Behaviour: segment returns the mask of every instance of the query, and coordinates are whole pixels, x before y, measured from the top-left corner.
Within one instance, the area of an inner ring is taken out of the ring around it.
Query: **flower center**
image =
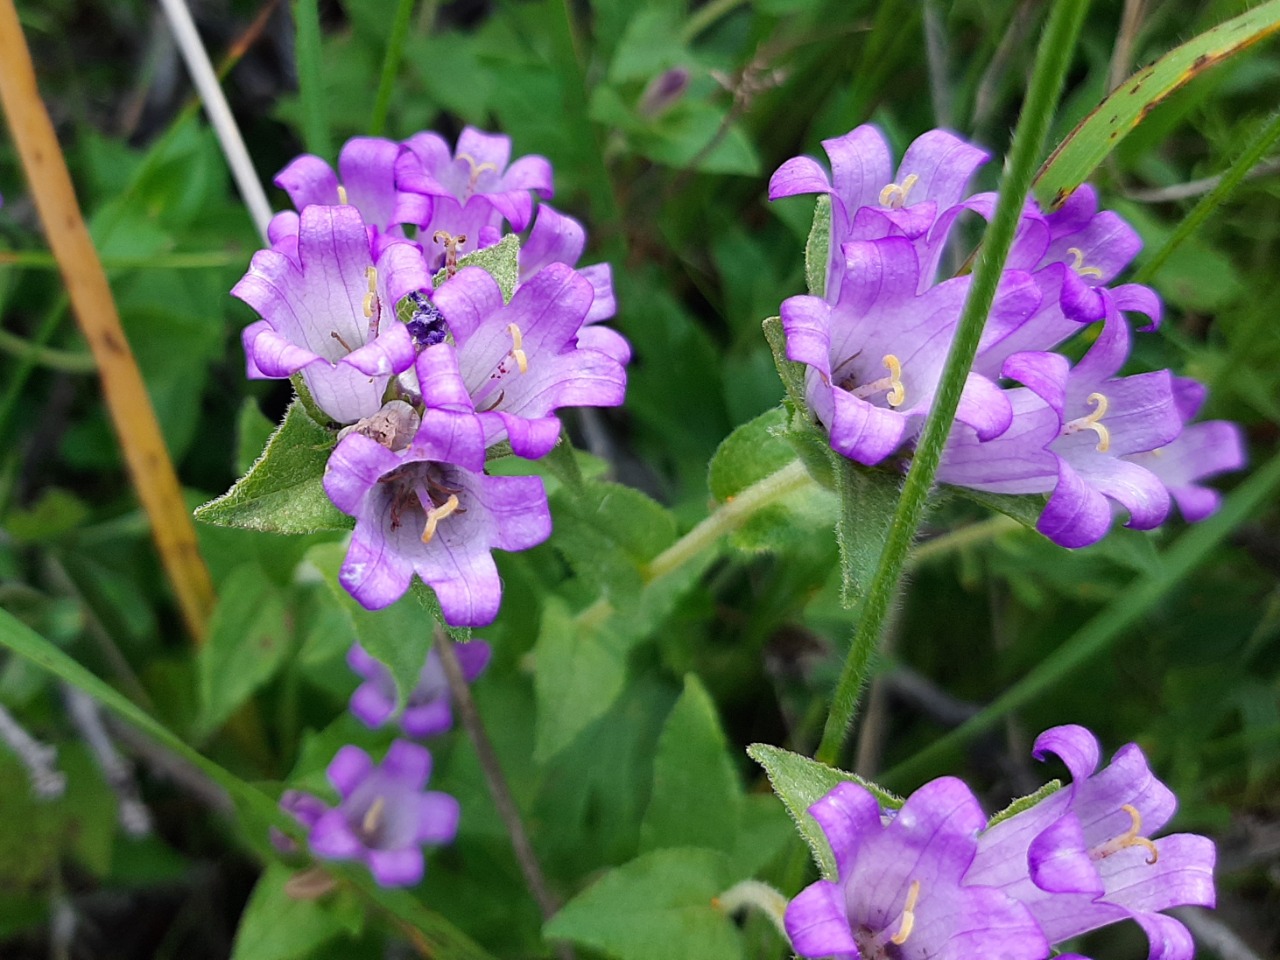
[[[370,266],[366,268],[367,290],[363,299],[362,310],[365,317],[369,322],[369,340],[377,338],[381,312],[381,304],[377,292],[377,285],[378,275],[376,267]]]
[[[892,354],[887,354],[882,359],[883,366],[889,371],[889,375],[863,384],[858,385],[851,374],[837,384],[861,399],[867,399],[880,393],[886,393],[886,403],[893,409],[902,405],[906,398],[904,385],[901,379],[902,367],[899,358]]]
[[[448,336],[447,324],[442,313],[427,296],[414,290],[408,294],[407,298],[414,308],[406,324],[417,351],[420,352],[427,347],[446,341]]]
[[[1106,396],[1095,391],[1087,397],[1087,403],[1096,408],[1086,416],[1074,419],[1064,425],[1063,434],[1067,436],[1087,429],[1095,432],[1099,439],[1095,449],[1099,452],[1108,452],[1111,443],[1110,430],[1100,422],[1108,410],[1109,403]]]
[[[1131,818],[1130,827],[1122,834],[1091,849],[1088,854],[1092,860],[1100,860],[1128,847],[1139,846],[1144,847],[1150,854],[1146,859],[1147,865],[1153,865],[1159,860],[1159,852],[1153,841],[1141,834],[1142,819],[1139,811],[1132,805],[1126,804],[1121,807]]]
[[[511,322],[507,328],[512,341],[512,348],[500,358],[490,374],[488,380],[472,396],[478,412],[489,412],[502,403],[506,390],[500,386],[507,376],[516,370],[520,374],[527,373],[530,365],[523,343],[523,334],[518,324]],[[493,394],[497,391],[495,398],[483,407],[479,405]]]
[[[340,184],[337,187],[337,193],[340,205],[348,205],[348,195],[344,186]]]
[[[1083,277],[1087,276],[1102,279],[1103,273],[1100,268],[1092,266],[1084,266],[1084,256],[1083,251],[1079,248],[1073,247],[1068,249],[1067,253],[1071,255],[1073,259],[1072,264],[1072,269],[1079,275]]]
[[[456,274],[458,269],[458,247],[467,242],[467,236],[463,234],[453,235],[444,230],[438,230],[432,235],[433,242],[442,244],[445,249],[445,258],[444,265],[446,272],[446,276],[450,278]]]
[[[423,519],[421,540],[425,545],[433,539],[441,522],[456,513],[465,513],[466,509],[461,506],[458,494],[462,491],[462,487],[450,485],[439,465],[433,463],[411,463],[383,475],[378,482],[390,485],[390,529],[398,530],[404,520],[406,512],[421,510]]]
[[[361,821],[360,832],[365,841],[371,843],[375,840],[384,821],[384,814],[386,805],[385,796],[378,795],[370,805]]]
[[[912,188],[920,178],[914,174],[909,174],[903,180],[901,184],[891,183],[885,186],[879,194],[879,202],[881,206],[890,209],[901,209],[906,203],[908,194]]]
[[[902,951],[898,949],[906,943],[913,932],[916,920],[915,913],[921,890],[921,880],[912,880],[902,910],[895,922],[887,925],[883,930],[876,932],[864,925],[858,928],[853,934],[863,960],[893,960],[902,956]]]

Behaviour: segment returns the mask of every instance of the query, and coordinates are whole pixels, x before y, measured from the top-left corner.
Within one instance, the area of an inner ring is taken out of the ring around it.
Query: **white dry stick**
[[[254,168],[242,137],[230,110],[208,55],[202,43],[185,0],[161,0],[161,4],[168,18],[191,77],[214,129],[243,199],[263,240],[267,243],[267,227],[272,216],[271,208]]]
[[[27,769],[32,789],[41,799],[56,799],[65,792],[66,775],[56,767],[56,748],[37,741],[0,705],[0,737],[14,752]]]
[[[127,834],[133,837],[147,836],[152,830],[151,813],[141,800],[131,764],[121,756],[104,726],[97,702],[87,694],[65,682],[62,688],[69,715],[73,724],[89,747],[105,779],[117,798],[119,822]]]

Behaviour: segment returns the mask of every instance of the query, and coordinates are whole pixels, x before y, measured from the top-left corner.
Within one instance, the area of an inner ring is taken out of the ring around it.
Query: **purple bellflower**
[[[310,849],[318,857],[337,860],[359,860],[367,865],[378,884],[384,887],[410,886],[420,882],[426,870],[422,846],[450,843],[456,835],[460,812],[457,800],[448,794],[424,790],[431,771],[431,755],[425,748],[407,741],[395,741],[377,766],[363,750],[350,744],[340,749],[326,770],[328,779],[341,798],[337,807],[330,807],[314,796],[297,791],[287,791],[280,804],[307,829]]]
[[[1148,837],[1169,821],[1177,804],[1173,794],[1152,773],[1141,750],[1134,743],[1119,749],[1108,766],[1098,771],[1099,746],[1092,734],[1080,726],[1068,725],[1048,729],[1037,738],[1033,754],[1040,760],[1051,752],[1061,758],[1070,770],[1073,782],[1029,808],[991,827],[978,838],[978,854],[966,877],[971,882],[997,887],[1027,906],[1050,941],[1055,944],[1122,919],[1134,918],[1151,940],[1150,960],[1191,960],[1194,945],[1184,925],[1159,911],[1186,904],[1213,906],[1215,849],[1210,839],[1192,834],[1176,834],[1153,840]]]
[[[308,154],[297,157],[276,175],[274,182],[289,195],[297,211],[301,211],[308,205],[352,205],[359,211],[370,234],[371,245],[375,253],[380,253],[387,240],[404,237],[399,224],[424,222],[430,215],[430,199],[421,195],[397,190],[395,183],[395,163],[403,149],[400,144],[383,138],[355,137],[345,143],[339,155],[337,174],[324,159]],[[269,228],[269,238],[274,248],[292,254],[296,249],[299,227],[299,213],[284,211],[274,217]]]
[[[576,268],[585,246],[586,234],[581,224],[573,218],[560,213],[545,203],[540,203],[531,232],[519,250],[519,279],[521,283],[531,280],[539,271],[553,263],[561,263]],[[577,268],[579,273],[591,283],[594,295],[591,305],[578,336],[579,346],[602,351],[625,365],[629,362],[631,354],[629,342],[614,330],[596,324],[615,316],[616,306],[610,264],[600,263]]]
[[[485,451],[482,422],[475,414],[429,407],[408,447],[395,451],[356,431],[338,442],[326,466],[323,486],[334,505],[357,520],[348,552],[338,578],[344,587],[367,609],[381,609],[403,596],[415,574],[435,590],[445,620],[452,626],[483,626],[493,621],[500,605],[501,583],[490,552],[494,547],[512,551],[530,548],[550,536],[550,513],[540,477],[492,477],[484,474]],[[423,369],[433,351],[452,349],[446,343],[425,350],[417,370],[422,383],[439,382]],[[455,402],[468,403],[465,392]]]
[[[838,878],[814,882],[791,901],[784,916],[785,926],[795,951],[803,957],[851,960],[1039,960],[1049,955],[1049,944],[1027,907],[995,887],[968,882],[966,874],[978,850],[977,834],[987,823],[979,804],[966,785],[954,778],[939,778],[918,789],[886,825],[875,797],[859,785],[844,782],[808,809],[822,829],[835,856]]]
[[[440,233],[448,236],[439,240],[461,254],[498,242],[504,218],[516,232],[526,228],[533,216],[533,192],[546,199],[553,194],[552,169],[548,159],[533,154],[510,162],[511,142],[508,136],[488,134],[467,126],[458,137],[456,153],[439,134],[428,132],[416,134],[404,143],[407,148],[396,161],[395,180],[398,189],[430,199],[429,217],[419,222],[423,239],[432,240]]]
[[[428,408],[445,403],[462,403],[479,411],[487,445],[508,438],[515,453],[526,458],[541,458],[555,445],[561,426],[553,411],[562,406],[617,406],[624,399],[626,378],[622,364],[612,354],[582,346],[578,336],[593,301],[593,284],[564,263],[552,263],[520,285],[507,305],[494,278],[481,268],[465,267],[434,292],[433,302],[443,315],[455,342],[428,348],[422,354],[417,366],[423,399]]]
[[[420,739],[444,733],[452,727],[453,717],[449,687],[440,656],[433,645],[428,653],[416,685],[409,695],[404,709],[399,718],[400,727],[406,735]],[[382,663],[371,656],[358,644],[353,644],[347,655],[348,665],[364,679],[352,696],[350,702],[351,712],[368,727],[377,728],[386,723],[396,711],[397,701],[395,684],[390,672]],[[474,640],[455,646],[465,680],[472,682],[483,672],[491,657],[491,648],[483,640]]]
[[[845,267],[841,246],[851,240],[868,240],[898,235],[914,242],[919,262],[918,282],[931,284],[944,246],[946,230],[933,231],[935,223],[950,224],[953,218],[942,215],[960,202],[976,169],[990,157],[986,152],[943,130],[926,131],[909,146],[895,174],[891,152],[881,131],[868,123],[843,136],[821,142],[832,166],[830,175],[813,159],[804,155],[787,160],[770,178],[769,195],[770,200],[802,194],[827,194],[831,199],[831,226],[826,298],[833,303],[838,299]]]
[[[1164,484],[1186,520],[1192,523],[1206,518],[1218,509],[1221,499],[1219,492],[1198,483],[1204,479],[1225,472],[1241,469],[1246,463],[1243,435],[1238,425],[1227,421],[1188,422],[1197,415],[1205,400],[1207,391],[1203,385],[1189,378],[1173,377],[1174,399],[1184,425],[1180,434],[1170,443],[1147,452],[1129,455],[1126,459],[1148,470]]]
[[[844,245],[845,269],[838,299],[833,302],[811,296],[792,297],[782,303],[781,314],[789,359],[807,364],[806,395],[810,408],[830,432],[833,449],[864,465],[876,465],[915,434],[932,402],[971,278],[962,276],[931,287],[918,296],[919,268],[916,251],[907,238],[891,237],[873,241],[852,241]],[[992,380],[977,374],[970,374],[957,410],[957,419],[988,441],[1008,429],[1013,415],[1007,398]],[[1025,273],[1007,273],[992,310],[993,316],[1027,317],[1040,301],[1038,291]]]
[[[374,264],[363,220],[355,207],[310,205],[301,213],[296,257],[274,249],[257,251],[246,274],[231,293],[253,307],[263,319],[249,325],[242,333],[249,379],[284,378],[300,372],[318,407],[337,423],[350,423],[378,412],[389,379],[412,366],[416,353],[408,329],[396,320],[395,304],[410,292],[430,285],[430,277],[416,245],[404,241],[387,244]]]

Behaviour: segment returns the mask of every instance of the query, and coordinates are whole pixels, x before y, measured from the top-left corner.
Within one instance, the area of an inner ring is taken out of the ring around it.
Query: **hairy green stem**
[[[923,513],[954,417],[1031,183],[1087,7],[1087,0],[1062,0],[1054,5],[1037,54],[1030,85],[1017,125],[996,210],[984,241],[974,277],[931,411],[928,416],[864,602],[816,756],[821,762],[834,763],[853,719],[882,634],[899,588],[907,556]]]
[[[1162,246],[1142,267],[1133,278],[1134,283],[1149,283],[1159,270],[1184,241],[1190,237],[1213,212],[1225,202],[1227,198],[1263,158],[1280,138],[1280,112],[1277,112],[1261,130],[1228,170],[1224,173],[1216,186],[1200,200],[1182,221]]]
[[[399,0],[389,36],[382,66],[381,75],[369,126],[369,135],[376,137],[383,135],[389,111],[392,93],[402,60],[415,0]]]
[[[326,159],[331,159],[331,145],[321,67],[322,55],[318,0],[294,0],[292,7],[296,30],[295,51],[297,75],[303,118],[303,137],[306,148],[309,152]]]
[[[7,331],[0,330],[0,350],[33,364],[64,372],[85,374],[96,372],[96,363],[92,355],[86,352],[62,350],[24,339]]]

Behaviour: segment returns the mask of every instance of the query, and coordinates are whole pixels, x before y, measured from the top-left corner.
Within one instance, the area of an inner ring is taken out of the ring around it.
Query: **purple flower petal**
[[[836,786],[831,792],[808,808],[808,813],[818,822],[835,856],[839,876],[847,877],[858,855],[860,842],[878,832],[881,811],[878,802],[867,790],[853,783],[844,783]]]
[[[305,207],[312,204],[333,205],[341,202],[338,190],[338,178],[327,162],[317,156],[306,154],[296,158],[276,175],[274,183],[288,194],[296,209],[300,211]]]
[[[1041,889],[1050,892],[1081,893],[1099,896],[1105,892],[1104,884],[1089,854],[1079,820],[1074,816],[1064,816],[1038,835],[1029,846],[1027,858],[1032,881]]]
[[[329,765],[326,772],[327,779],[345,801],[351,793],[369,774],[373,767],[372,759],[360,748],[350,745],[341,748]]]
[[[788,905],[784,920],[787,933],[793,948],[802,957],[823,958],[845,953],[858,956],[858,948],[853,938],[845,905],[845,895],[840,885],[826,881],[819,881],[802,890]]]
[[[1061,546],[1072,548],[1087,546],[1100,540],[1109,531],[1112,515],[1105,496],[1093,488],[1085,479],[1063,460],[1059,457],[1057,484],[1037,523],[1038,531]]]
[[[440,792],[428,791],[420,797],[418,815],[417,842],[436,845],[452,842],[456,836],[460,815],[460,807],[458,802],[453,796]]]
[[[378,850],[369,850],[365,857],[371,872],[378,884],[384,887],[400,887],[413,886],[420,882],[425,872],[425,862],[421,848]]]

